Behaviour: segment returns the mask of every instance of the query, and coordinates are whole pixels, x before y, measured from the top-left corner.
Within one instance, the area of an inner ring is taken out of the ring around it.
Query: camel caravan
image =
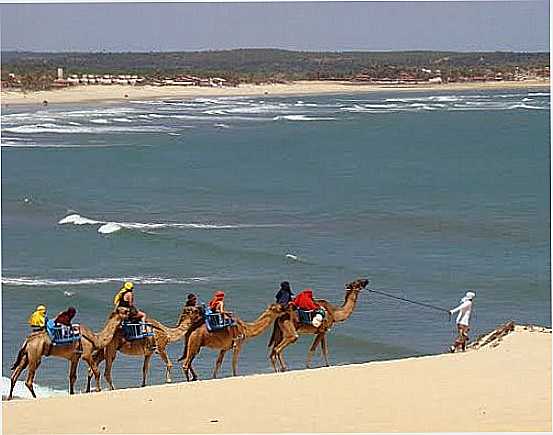
[[[33,380],[43,357],[60,357],[69,361],[69,393],[74,394],[78,363],[82,359],[88,364],[88,376],[86,392],[90,392],[92,376],[95,380],[95,391],[101,391],[99,365],[104,362],[104,378],[111,390],[115,389],[111,374],[114,361],[118,353],[143,358],[142,386],[146,386],[151,358],[156,352],[165,365],[165,382],[172,382],[171,372],[173,365],[167,353],[167,346],[172,343],[183,341],[183,352],[179,360],[182,364],[183,373],[188,381],[198,379],[192,365],[202,346],[219,351],[213,373],[215,379],[227,352],[232,351],[232,375],[236,375],[240,352],[246,341],[260,335],[273,325],[272,333],[268,344],[270,361],[275,372],[288,370],[283,355],[284,350],[298,339],[300,334],[314,334],[314,340],[308,351],[306,365],[310,368],[314,352],[320,345],[325,365],[329,366],[328,355],[327,333],[335,323],[346,321],[354,311],[359,294],[370,282],[366,279],[359,279],[345,285],[345,300],[341,306],[334,305],[325,300],[313,299],[312,289],[306,289],[293,297],[289,282],[283,282],[276,296],[276,302],[271,304],[252,322],[246,322],[224,308],[224,292],[217,290],[208,304],[199,304],[196,295],[190,294],[180,313],[177,323],[174,327],[168,327],[138,309],[134,303],[133,282],[126,282],[115,296],[113,310],[108,316],[103,328],[96,333],[83,324],[74,324],[72,320],[77,311],[72,307],[48,320],[46,306],[40,305],[28,320],[32,330],[25,340],[12,367],[11,384],[8,400],[12,399],[14,387],[23,370],[27,369],[26,385],[34,398]]]

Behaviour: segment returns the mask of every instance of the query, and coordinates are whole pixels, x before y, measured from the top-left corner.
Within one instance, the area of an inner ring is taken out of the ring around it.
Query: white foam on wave
[[[67,144],[46,144],[28,143],[8,142],[0,144],[2,147],[21,148],[40,148],[44,149],[51,148],[78,148],[82,149],[99,148],[104,148],[111,147],[119,145],[103,144],[89,144],[85,145]]]
[[[213,230],[241,229],[250,228],[270,228],[286,226],[282,224],[234,224],[230,225],[218,224],[186,223],[146,223],[105,221],[87,218],[77,214],[71,214],[61,219],[58,224],[62,225],[66,224],[83,225],[99,225],[98,232],[102,234],[111,234],[119,231],[123,229],[131,230],[146,231],[157,229],[174,228],[192,229]]]
[[[103,223],[100,221],[98,221],[90,219],[83,217],[78,214],[71,214],[58,221],[58,224],[73,224],[77,225],[96,224]]]
[[[148,126],[130,126],[126,127],[118,126],[94,127],[80,126],[72,126],[57,124],[45,123],[47,124],[38,124],[26,125],[15,127],[9,127],[2,130],[4,131],[21,134],[52,133],[66,134],[71,133],[84,134],[88,133],[92,134],[103,133],[146,133],[163,132],[171,129],[169,127],[159,126],[154,127]]]
[[[68,391],[54,389],[49,387],[43,386],[37,384],[33,384],[34,390],[38,398],[57,396],[61,396],[68,395]],[[28,389],[25,385],[23,381],[17,381],[15,385],[13,393],[14,397],[17,397],[27,399],[32,399],[32,395]],[[9,394],[11,382],[9,378],[2,376],[1,388],[2,396],[6,396]]]
[[[102,234],[109,234],[113,233],[122,229],[122,226],[118,225],[118,224],[113,222],[109,222],[109,223],[103,225],[99,227],[98,232]]]
[[[90,121],[91,123],[100,124],[108,124],[111,122],[108,120],[103,118],[99,118],[97,119],[91,119]]]
[[[117,283],[131,281],[137,284],[150,284],[154,285],[173,284],[188,284],[196,282],[205,282],[213,278],[207,277],[194,277],[172,278],[152,276],[142,276],[110,277],[81,278],[63,279],[57,279],[37,277],[6,277],[2,276],[2,285],[20,286],[41,287],[72,286]]]
[[[282,115],[278,116],[274,116],[273,120],[278,121],[278,120],[299,121],[332,121],[336,119],[337,118],[331,117],[315,117],[304,115]]]
[[[518,109],[537,110],[547,110],[550,108],[545,107],[535,106],[523,103],[519,103],[508,107],[508,109]]]

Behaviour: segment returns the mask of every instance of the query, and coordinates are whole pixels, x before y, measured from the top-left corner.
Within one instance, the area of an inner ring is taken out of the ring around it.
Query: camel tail
[[[26,352],[27,340],[25,340],[24,344],[23,344],[18,353],[16,360],[12,366],[11,365],[11,370],[14,370],[20,363]]]

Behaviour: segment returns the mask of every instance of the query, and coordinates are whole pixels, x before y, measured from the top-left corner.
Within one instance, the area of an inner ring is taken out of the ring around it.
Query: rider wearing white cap
[[[459,348],[464,351],[468,341],[469,323],[472,309],[473,301],[475,294],[473,291],[467,291],[465,296],[461,300],[459,306],[449,311],[453,314],[458,311],[458,315],[456,321],[458,332],[458,336],[453,344],[450,348],[450,352],[455,352]]]

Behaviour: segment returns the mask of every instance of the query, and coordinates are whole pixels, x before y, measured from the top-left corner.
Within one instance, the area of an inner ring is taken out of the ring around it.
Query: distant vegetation
[[[470,53],[426,51],[386,52],[304,52],[273,49],[237,49],[235,50],[187,52],[115,53],[60,53],[2,52],[2,80],[6,79],[8,73],[14,73],[21,77],[28,77],[28,81],[42,87],[55,78],[56,68],[63,67],[66,74],[136,74],[153,78],[185,73],[200,76],[223,77],[231,83],[323,79],[350,79],[360,74],[367,74],[373,77],[393,77],[402,72],[418,73],[423,68],[434,70],[439,69],[442,79],[447,80],[462,76],[473,76],[496,73],[512,73],[516,66],[525,70],[549,67],[549,53],[476,52]]]

